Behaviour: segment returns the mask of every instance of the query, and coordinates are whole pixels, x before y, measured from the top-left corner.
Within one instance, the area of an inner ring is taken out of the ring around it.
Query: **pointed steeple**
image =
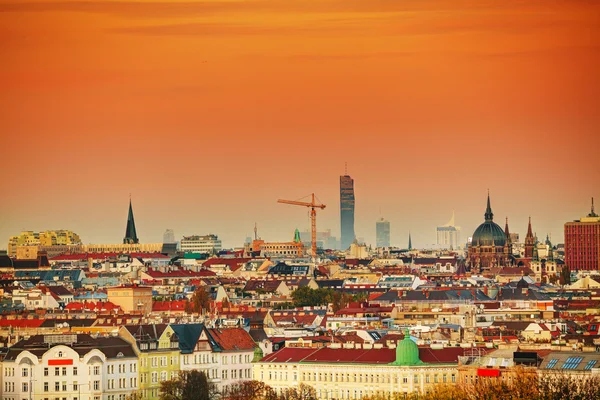
[[[534,236],[533,235],[531,223],[531,217],[529,217],[528,230],[527,229],[526,239],[528,239],[528,238],[533,240]]]
[[[485,221],[493,221],[493,211],[492,213],[490,198],[489,191],[488,189],[487,206],[485,214]]]
[[[299,243],[301,242],[301,238],[300,233],[297,227],[294,234],[294,241],[295,243]]]
[[[507,243],[510,243],[511,239],[510,238],[510,233],[508,223],[508,217],[506,217],[505,230],[506,239]]]
[[[130,199],[129,210],[128,214],[126,230],[125,236],[123,240],[123,244],[136,244],[140,242],[137,236],[135,225],[133,212],[132,208],[131,197]]]
[[[408,250],[412,250],[412,245],[411,234],[409,230]]]

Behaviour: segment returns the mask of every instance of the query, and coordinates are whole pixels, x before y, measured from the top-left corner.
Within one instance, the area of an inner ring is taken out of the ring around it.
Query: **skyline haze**
[[[591,197],[599,198],[600,158],[595,156],[600,122],[600,2],[579,1],[392,1],[326,0],[319,2],[243,1],[167,2],[163,0],[105,2],[43,1],[24,2],[0,0],[0,86],[0,129],[4,151],[0,161],[0,180],[7,190],[0,200],[0,248],[5,248],[9,237],[23,230],[71,229],[86,243],[121,243],[126,224],[128,196],[131,192],[140,243],[160,242],[166,228],[175,230],[177,236],[216,233],[226,247],[241,246],[258,222],[258,234],[266,240],[291,240],[294,230],[310,228],[308,211],[276,204],[277,198],[296,199],[314,192],[327,207],[317,215],[317,228],[339,236],[339,176],[344,174],[344,162],[355,183],[355,235],[375,244],[375,221],[383,215],[392,225],[391,245],[405,247],[410,230],[415,248],[436,243],[436,226],[447,222],[454,209],[464,243],[482,221],[489,188],[496,222],[503,226],[507,215],[511,232],[525,234],[529,215],[540,239],[550,232],[553,243],[563,242],[563,224],[589,213]]]

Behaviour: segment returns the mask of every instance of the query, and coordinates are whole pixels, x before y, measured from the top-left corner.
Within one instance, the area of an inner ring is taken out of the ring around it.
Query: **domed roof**
[[[414,341],[410,339],[410,334],[407,328],[404,334],[404,339],[397,344],[396,351],[396,360],[391,364],[401,366],[411,366],[416,365],[423,364],[419,357],[419,351],[418,347]]]
[[[506,235],[502,228],[497,224],[493,222],[493,215],[490,204],[490,199],[488,193],[487,207],[485,215],[485,222],[478,227],[473,234],[472,239],[472,246],[498,246],[503,247],[506,243]]]

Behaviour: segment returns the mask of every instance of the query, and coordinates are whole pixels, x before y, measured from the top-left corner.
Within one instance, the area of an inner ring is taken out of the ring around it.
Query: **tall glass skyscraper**
[[[386,219],[382,218],[376,222],[376,247],[380,248],[383,247],[390,247],[390,222],[385,220]]]
[[[354,221],[355,202],[354,189],[354,181],[349,175],[340,176],[340,203],[341,225],[341,246],[342,250],[348,249],[355,238]]]

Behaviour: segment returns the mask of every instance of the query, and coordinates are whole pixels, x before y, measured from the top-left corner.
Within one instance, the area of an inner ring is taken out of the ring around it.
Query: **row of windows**
[[[250,363],[251,361],[251,356],[249,355],[244,355],[241,354],[237,355],[232,355],[229,357],[226,355],[222,357],[222,362],[223,366],[228,364],[229,359],[232,365],[236,364],[236,359],[238,364],[242,364],[242,359],[246,363]]]
[[[247,378],[245,379],[251,378],[251,373],[250,369],[240,369],[238,370],[231,370],[231,379],[242,379]],[[225,380],[229,379],[228,376],[228,370],[222,370],[222,374],[221,379]]]
[[[117,369],[119,374],[127,372],[127,364],[118,364]],[[137,364],[135,363],[130,363],[129,366],[129,373],[133,373],[137,372]],[[108,365],[107,369],[107,373],[110,374],[114,374],[115,369],[115,365]]]
[[[117,381],[118,385],[119,390],[120,389],[127,388],[127,382],[126,378],[120,378],[117,380],[113,379],[109,379],[108,382],[108,389],[115,389],[116,385],[115,384]],[[137,387],[137,378],[135,377],[130,377],[129,380],[129,388],[133,388]]]
[[[400,377],[388,375],[347,373],[318,373],[302,372],[302,380],[309,382],[349,382],[370,383],[402,383],[406,384],[410,381],[408,376]],[[448,383],[448,377],[453,384],[456,380],[456,374],[451,374],[449,378],[447,374],[425,374],[425,383],[429,383],[433,375],[433,382],[437,383],[441,382]],[[288,381],[288,371],[268,371],[268,379],[273,380]],[[413,375],[413,383],[419,384],[419,375]],[[292,380],[297,381],[297,372],[293,371]],[[261,371],[261,380],[265,379],[264,371]]]
[[[74,382],[70,384],[65,381],[61,382],[54,382],[53,392],[59,392],[64,391],[62,392],[70,391],[68,387],[72,387],[72,390],[75,391],[81,390],[80,386],[88,386],[88,384],[79,384],[78,382]],[[94,391],[100,390],[100,380],[96,380],[92,382],[92,387]],[[43,382],[43,392],[50,392],[50,382]],[[25,391],[27,390],[22,390]]]

